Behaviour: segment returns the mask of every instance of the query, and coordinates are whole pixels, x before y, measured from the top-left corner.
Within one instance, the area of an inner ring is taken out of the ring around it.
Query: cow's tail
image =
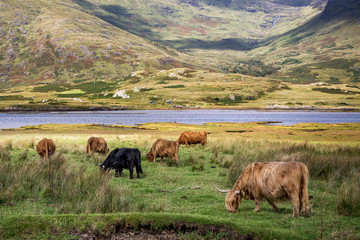
[[[87,143],[86,151],[87,155],[90,151],[90,138]]]
[[[204,141],[203,146],[207,144],[207,132],[205,131],[204,137]]]
[[[48,160],[49,156],[48,143],[48,139],[45,138],[45,159]]]
[[[300,201],[300,209],[299,209],[301,212],[301,208],[304,207],[305,216],[306,215],[311,216],[311,207],[309,201],[308,188],[307,190],[309,178],[309,173],[307,168],[305,164],[304,167],[302,169],[302,175],[300,183],[299,199]]]
[[[178,158],[178,153],[180,146],[180,145],[178,142],[176,145],[175,158],[176,156],[176,163],[179,159]]]

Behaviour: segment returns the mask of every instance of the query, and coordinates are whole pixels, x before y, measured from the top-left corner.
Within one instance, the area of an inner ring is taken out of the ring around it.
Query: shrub
[[[18,100],[22,101],[27,100],[33,100],[30,98],[28,98],[21,95],[8,95],[6,96],[0,96],[0,101],[11,101]]]
[[[178,85],[165,86],[162,88],[184,88],[185,86],[181,84],[179,85]]]
[[[322,93],[337,94],[352,94],[354,93],[350,91],[346,91],[342,89],[326,88],[314,88],[311,90],[315,91],[324,92]]]
[[[69,89],[70,85],[66,84],[48,84],[46,85],[40,86],[33,88],[32,92],[48,92],[50,91],[61,92]]]

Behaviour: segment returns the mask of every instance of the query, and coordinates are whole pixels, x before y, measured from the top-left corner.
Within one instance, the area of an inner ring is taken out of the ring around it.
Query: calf
[[[140,173],[143,174],[143,172],[141,166],[141,155],[140,151],[136,148],[117,148],[110,152],[110,153],[102,164],[99,165],[101,170],[103,171],[107,171],[110,169],[115,169],[115,177],[121,176],[122,172],[124,168],[129,170],[130,174],[130,179],[133,179],[133,170],[134,166],[136,168],[137,178],[140,178]]]

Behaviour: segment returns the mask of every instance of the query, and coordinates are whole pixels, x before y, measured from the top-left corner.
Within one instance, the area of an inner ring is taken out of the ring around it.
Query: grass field
[[[360,164],[360,124],[300,124],[292,126],[273,126],[256,123],[210,123],[203,125],[189,125],[170,123],[149,123],[138,127],[87,125],[41,125],[1,131],[0,172],[0,239],[77,239],[84,234],[97,237],[114,237],[120,231],[138,231],[146,229],[159,234],[166,230],[175,232],[180,239],[227,239],[233,237],[232,230],[248,239],[358,239],[360,235],[360,189],[358,184]],[[227,213],[224,202],[225,196],[214,190],[214,184],[221,188],[231,188],[244,167],[249,163],[259,161],[289,161],[293,160],[304,162],[310,170],[309,194],[315,197],[310,201],[313,211],[312,217],[292,218],[291,202],[278,203],[280,213],[273,212],[271,206],[264,201],[259,212],[253,213],[254,201],[244,201],[236,214]],[[118,147],[138,147],[142,154],[142,168],[144,172],[140,179],[129,180],[129,171],[124,170],[121,178],[115,178],[113,171],[108,174],[100,174],[97,165],[105,158],[96,154],[92,157],[84,155],[87,139],[91,136],[101,136],[106,139],[111,149]],[[166,158],[165,164],[146,162],[145,157],[152,144],[157,138],[176,139],[185,130],[204,130],[208,132],[208,146],[180,147],[178,164]],[[34,148],[42,137],[52,138],[57,146],[57,153],[47,162],[40,160]],[[163,192],[159,190],[173,190],[183,186],[193,187],[201,186],[197,189],[184,189],[174,192]]]
[[[359,84],[354,83],[350,84],[333,84],[327,83],[305,84],[291,83],[265,78],[255,77],[238,74],[226,74],[207,71],[201,71],[184,68],[177,68],[169,70],[162,70],[156,74],[140,73],[135,72],[133,77],[108,81],[97,81],[89,80],[68,84],[46,84],[42,85],[14,87],[0,93],[0,109],[9,110],[59,110],[63,109],[84,110],[94,107],[103,108],[114,107],[121,107],[131,109],[163,109],[186,108],[220,108],[243,109],[264,109],[269,106],[278,105],[284,108],[304,108],[308,107],[326,110],[342,110],[346,109],[359,110],[360,96]],[[114,95],[122,91],[124,95]]]

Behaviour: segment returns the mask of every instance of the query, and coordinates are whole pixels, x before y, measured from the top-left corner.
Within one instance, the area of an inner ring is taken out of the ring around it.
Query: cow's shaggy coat
[[[86,153],[89,154],[94,154],[94,152],[101,153],[99,154],[107,155],[109,151],[109,149],[107,146],[107,144],[104,138],[100,137],[90,137],[88,140],[86,149]]]
[[[39,141],[36,148],[37,152],[40,156],[42,158],[48,159],[49,157],[55,153],[56,147],[52,140],[51,139],[43,138],[43,139]]]
[[[197,131],[187,131],[182,133],[177,141],[180,145],[185,145],[186,148],[189,145],[190,148],[191,144],[202,144],[202,146],[206,145],[207,143],[207,132],[203,131],[195,132]]]
[[[272,206],[275,211],[279,211],[275,203],[276,201],[289,200],[292,202],[293,210],[293,217],[298,217],[304,207],[306,216],[311,214],[311,210],[307,188],[309,179],[309,173],[305,164],[292,161],[294,162],[276,162],[252,163],[245,168],[235,184],[232,190],[227,191],[225,202],[226,207],[229,212],[236,212],[240,205],[243,198],[246,200],[254,200],[256,206],[254,210],[255,212],[259,210],[261,201],[265,200]]]
[[[116,177],[121,176],[122,172],[124,168],[129,170],[130,174],[130,179],[134,178],[133,177],[133,170],[134,166],[136,168],[137,178],[140,178],[140,173],[143,174],[143,172],[141,166],[141,155],[140,151],[136,148],[117,148],[110,152],[110,153],[102,164],[100,164],[100,168],[102,171],[106,171],[110,169],[115,169],[115,175]]]
[[[157,139],[153,144],[150,150],[147,154],[147,161],[150,162],[156,162],[157,157],[161,157],[161,161],[163,164],[163,158],[166,157],[170,158],[175,161],[177,162],[178,161],[178,157],[179,145],[177,142],[169,140],[163,139]]]

